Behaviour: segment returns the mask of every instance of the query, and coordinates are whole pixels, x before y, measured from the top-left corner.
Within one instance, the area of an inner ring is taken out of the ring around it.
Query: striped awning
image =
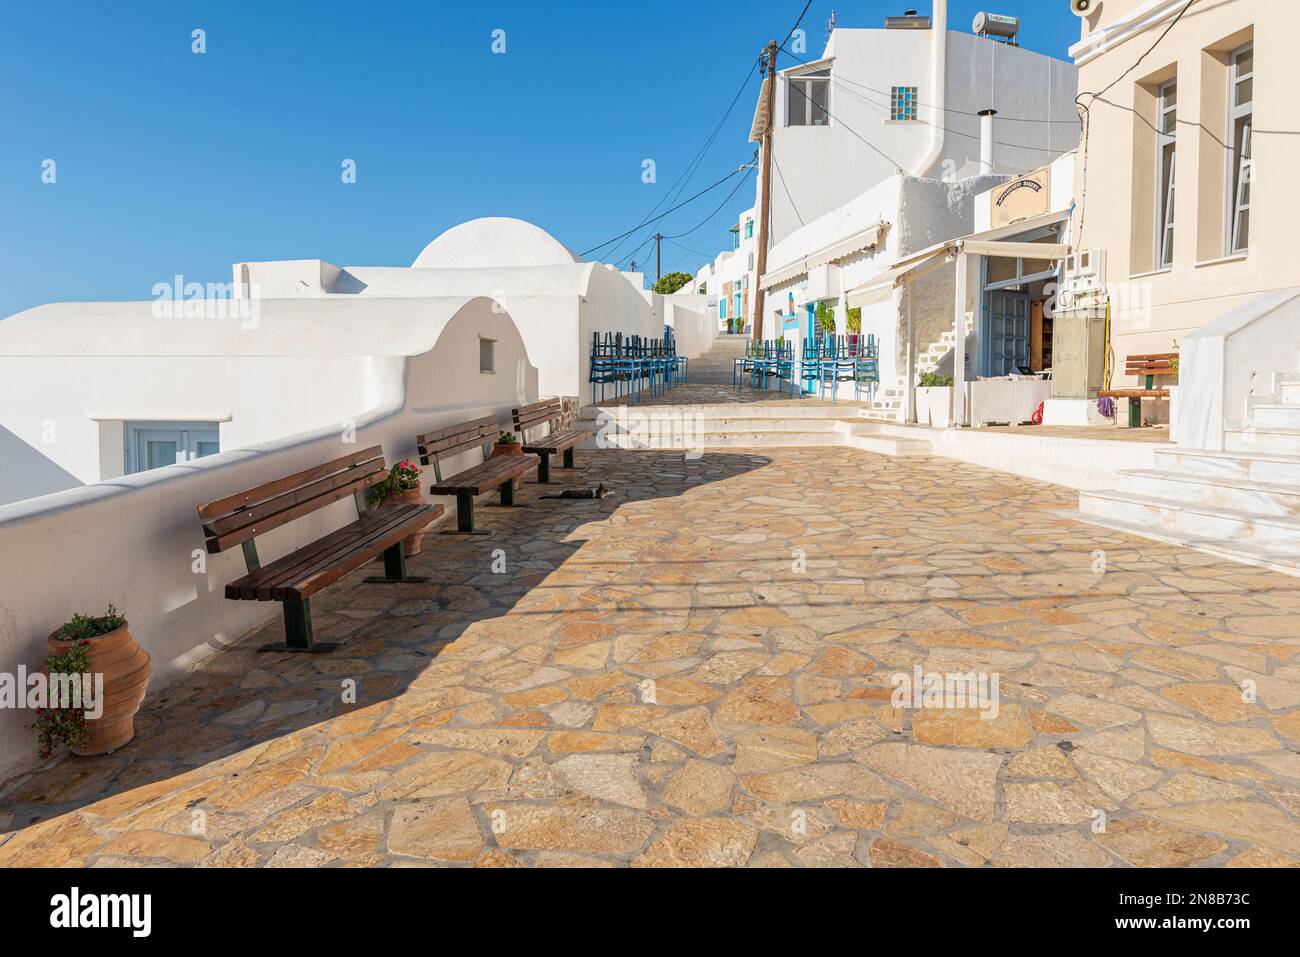
[[[835,263],[877,246],[889,224],[884,222],[879,222],[868,228],[795,260],[777,269],[768,270],[759,281],[761,288],[768,290],[795,281],[807,275],[809,271],[831,263]]]

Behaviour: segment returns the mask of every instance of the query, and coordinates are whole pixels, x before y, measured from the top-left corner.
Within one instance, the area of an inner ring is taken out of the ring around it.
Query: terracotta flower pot
[[[425,504],[420,488],[397,491],[385,499],[381,506],[390,505],[420,505]],[[403,541],[406,556],[410,557],[422,553],[423,532],[406,537]]]
[[[90,673],[103,675],[103,711],[99,719],[87,719],[88,736],[84,745],[72,749],[75,754],[85,756],[104,754],[126,745],[134,736],[134,718],[144,698],[150,674],[150,656],[129,632],[128,625],[89,640]],[[77,644],[59,639],[53,633],[46,640],[52,655],[63,656]]]
[[[522,445],[517,443],[496,443],[490,458],[505,457],[515,457],[524,455]]]

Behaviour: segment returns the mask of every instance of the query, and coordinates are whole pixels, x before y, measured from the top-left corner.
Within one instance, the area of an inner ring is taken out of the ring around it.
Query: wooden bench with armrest
[[[420,583],[427,579],[407,577],[403,539],[424,529],[445,512],[441,505],[393,505],[370,511],[369,491],[388,477],[381,447],[373,447],[198,507],[208,553],[218,554],[236,546],[242,547],[248,574],[225,587],[226,599],[245,601],[275,601],[282,602],[286,643],[267,645],[260,650],[322,653],[334,650],[338,645],[314,642],[309,598],[346,575],[383,555],[386,576],[366,580],[391,584]],[[351,496],[355,501],[359,519],[263,567],[257,551],[256,538]]]
[[[1155,387],[1156,377],[1176,377],[1178,373],[1178,352],[1165,354],[1135,355],[1127,357],[1125,375],[1141,378],[1145,376],[1146,384],[1145,388],[1105,390],[1098,393],[1098,398],[1129,399],[1129,427],[1138,428],[1142,426],[1141,400],[1146,398],[1161,399],[1170,398],[1170,389]]]
[[[512,410],[514,429],[518,434],[525,453],[539,455],[538,482],[542,485],[550,482],[550,457],[563,453],[563,467],[568,470],[574,468],[575,447],[594,433],[589,430],[563,427],[563,405],[559,397]],[[528,430],[548,426],[547,436],[529,440],[527,436]]]
[[[534,455],[490,457],[489,449],[501,435],[496,417],[489,416],[444,428],[417,438],[421,464],[434,467],[436,482],[431,489],[431,495],[455,496],[457,503],[457,526],[454,532],[448,530],[445,534],[489,534],[474,529],[474,502],[476,497],[495,490],[499,490],[501,507],[515,507],[514,498],[515,481],[539,466],[540,460]],[[444,461],[476,448],[483,448],[484,462],[444,479],[441,466]]]

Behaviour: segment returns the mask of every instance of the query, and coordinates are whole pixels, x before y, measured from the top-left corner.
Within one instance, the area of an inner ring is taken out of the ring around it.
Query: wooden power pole
[[[778,52],[778,44],[772,40],[767,47],[766,77],[767,81],[765,130],[762,141],[762,186],[754,300],[753,337],[755,342],[762,342],[765,310],[765,291],[761,282],[766,271],[770,232],[772,155],[774,140],[774,121],[776,86],[776,67]]]

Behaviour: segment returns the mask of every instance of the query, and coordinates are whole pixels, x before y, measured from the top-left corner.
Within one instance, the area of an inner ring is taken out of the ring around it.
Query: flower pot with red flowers
[[[46,639],[49,651],[44,671],[48,678],[62,676],[82,682],[84,707],[74,707],[52,694],[46,707],[39,709],[33,727],[37,732],[42,757],[48,758],[56,747],[68,746],[74,754],[87,756],[108,753],[125,745],[134,737],[134,717],[143,701],[150,673],[150,656],[129,632],[127,620],[111,604],[103,616],[76,615]],[[49,681],[51,691],[60,683],[66,688],[67,682]],[[92,693],[101,699],[90,704],[87,700]]]
[[[410,460],[405,460],[392,467],[386,480],[373,488],[370,497],[372,507],[381,507],[399,505],[423,505],[424,501],[420,486],[423,470]],[[422,551],[423,532],[412,535],[403,540],[407,558],[418,554]]]
[[[490,458],[523,456],[523,451],[522,447],[514,435],[508,432],[502,432],[494,447]]]

